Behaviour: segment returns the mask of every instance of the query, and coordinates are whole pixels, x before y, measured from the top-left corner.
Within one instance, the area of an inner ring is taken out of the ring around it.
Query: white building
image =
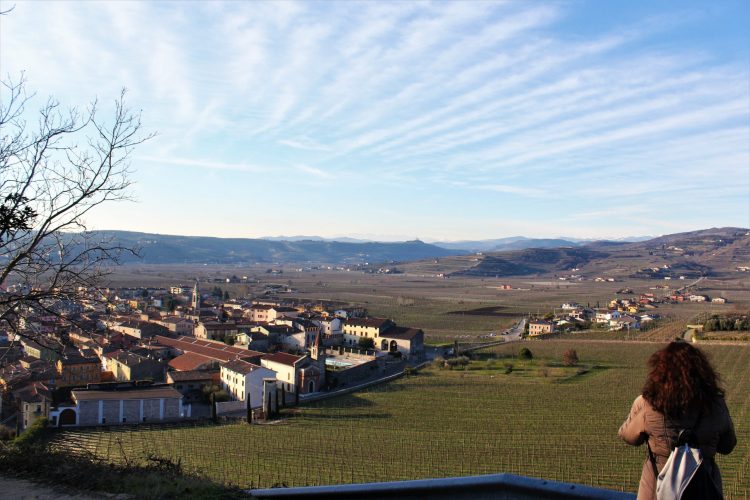
[[[245,401],[249,398],[252,408],[261,407],[263,395],[263,378],[277,378],[276,372],[271,369],[263,367],[241,360],[236,360],[221,364],[220,376],[222,389],[225,389],[233,400]]]

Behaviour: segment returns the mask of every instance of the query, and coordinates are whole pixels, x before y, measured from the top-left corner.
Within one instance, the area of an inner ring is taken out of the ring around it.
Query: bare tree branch
[[[129,199],[129,156],[134,148],[155,135],[142,133],[140,113],[132,113],[125,103],[125,90],[115,99],[113,115],[103,120],[96,100],[83,112],[75,108],[64,111],[59,102],[51,98],[40,108],[36,128],[30,127],[23,117],[33,95],[26,95],[26,80],[22,77],[17,81],[2,82],[4,99],[0,102],[0,267],[0,326],[22,335],[28,333],[19,325],[32,313],[56,314],[56,303],[63,301],[73,302],[102,296],[95,290],[109,266],[117,262],[123,252],[135,252],[87,231],[84,218],[94,208],[104,203]]]

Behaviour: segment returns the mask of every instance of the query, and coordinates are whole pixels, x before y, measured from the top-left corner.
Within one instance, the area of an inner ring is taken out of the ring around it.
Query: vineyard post
[[[253,407],[251,403],[250,402],[250,391],[248,391],[247,396],[247,421],[248,425],[253,423]]]
[[[211,391],[209,398],[209,399],[211,406],[211,415],[212,421],[216,422],[218,418],[217,410],[216,406],[215,397],[215,393]]]

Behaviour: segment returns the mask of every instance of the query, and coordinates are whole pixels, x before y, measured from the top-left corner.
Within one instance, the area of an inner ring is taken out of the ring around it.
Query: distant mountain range
[[[530,238],[522,236],[514,236],[495,239],[452,241],[428,241],[428,243],[445,249],[472,252],[485,252],[515,250],[519,250],[527,248],[551,248],[580,246],[599,240],[593,239],[569,238],[565,237],[555,238]],[[317,241],[359,243],[371,243],[377,240],[344,237],[324,238],[326,237],[297,235],[295,236],[272,236],[259,238],[263,240],[296,242],[301,241]],[[616,242],[636,242],[650,240],[654,236],[635,236],[606,240]]]
[[[216,264],[295,263],[359,264],[436,258],[464,253],[446,249],[417,240],[404,242],[347,242],[305,239],[296,241],[238,238],[224,238],[168,235],[123,231],[98,231],[90,234],[93,240],[109,240],[109,244],[137,250],[139,256],[124,255],[122,263],[171,264]]]
[[[715,228],[706,230],[662,236],[644,241],[592,241],[561,238],[551,239],[534,239],[520,236],[488,240],[430,243],[417,240],[401,242],[377,242],[349,239],[345,241],[333,241],[319,237],[295,236],[282,239],[278,237],[270,239],[225,238],[169,235],[123,231],[100,231],[92,233],[93,239],[106,239],[120,247],[137,249],[139,256],[125,256],[124,263],[168,264],[212,264],[299,263],[354,264],[415,261],[482,252],[482,260],[462,273],[470,275],[495,276],[524,275],[562,271],[582,266],[592,262],[602,262],[627,256],[640,258],[662,256],[687,262],[698,270],[715,266],[726,267],[739,262],[746,266],[750,251],[750,237],[746,228]]]
[[[696,278],[702,276],[718,276],[736,272],[737,267],[750,265],[750,230],[743,228],[726,227],[672,234],[637,242],[598,241],[563,245],[556,247],[539,247],[488,252],[476,263],[469,264],[465,269],[452,272],[457,275],[493,277],[543,275],[558,275],[563,278],[583,275],[592,276],[657,278],[674,277]]]
[[[575,247],[580,246],[593,240],[555,239],[537,239],[518,236],[496,239],[472,241],[437,242],[433,245],[452,250],[459,250],[475,252],[491,252],[498,251],[519,250],[529,248],[544,248]]]

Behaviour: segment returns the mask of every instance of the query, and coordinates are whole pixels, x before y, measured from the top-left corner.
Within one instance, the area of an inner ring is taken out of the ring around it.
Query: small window
[[[101,423],[104,424],[106,423],[106,418],[104,417],[102,417],[102,419]]]
[[[124,423],[127,421],[126,417],[123,417],[122,420],[123,424]]]

